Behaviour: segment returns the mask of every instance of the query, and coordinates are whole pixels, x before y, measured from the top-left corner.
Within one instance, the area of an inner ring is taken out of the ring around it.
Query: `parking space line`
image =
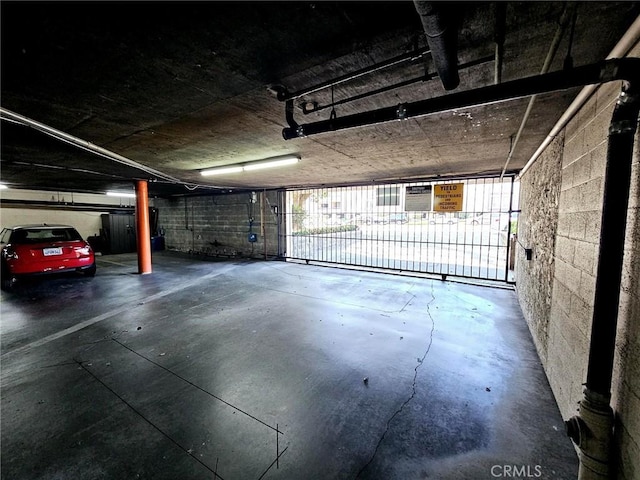
[[[96,261],[100,264],[103,263],[108,263],[114,265],[126,267],[131,267],[132,265],[136,265],[136,261],[131,261],[131,263],[127,264],[110,260],[106,260],[101,258]]]
[[[107,319],[111,318],[126,311],[130,311],[139,306],[140,299],[139,299],[86,320],[40,339],[24,345],[23,346],[2,354],[0,358],[4,359],[14,354],[23,353],[41,346]],[[238,265],[232,265],[224,269],[213,272],[181,285],[159,292],[143,299],[145,304],[182,290],[189,288],[196,284],[227,273],[231,270],[235,269]]]

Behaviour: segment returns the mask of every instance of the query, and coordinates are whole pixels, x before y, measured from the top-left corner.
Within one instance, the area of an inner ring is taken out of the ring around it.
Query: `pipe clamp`
[[[402,120],[407,118],[407,108],[405,104],[399,104],[397,107],[396,111],[396,115],[399,120]]]
[[[600,73],[600,82],[603,83],[609,82],[616,79],[618,75],[618,65],[613,62],[606,62],[603,66]]]
[[[612,122],[609,128],[609,135],[625,134],[629,133],[633,134],[636,130],[636,122],[628,120],[621,120],[617,122]]]

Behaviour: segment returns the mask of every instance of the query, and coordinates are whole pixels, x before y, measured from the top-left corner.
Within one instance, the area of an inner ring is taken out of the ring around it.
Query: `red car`
[[[88,276],[95,276],[96,268],[94,252],[90,246],[73,227],[64,225],[42,225],[17,226],[3,229],[0,235],[2,289],[10,289],[21,276],[66,272],[82,272]]]

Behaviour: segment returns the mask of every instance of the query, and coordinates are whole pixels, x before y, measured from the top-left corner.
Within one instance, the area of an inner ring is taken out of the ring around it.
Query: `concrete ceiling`
[[[26,126],[2,120],[1,180],[15,187],[92,192],[131,188],[133,179],[149,179],[152,196],[210,192],[196,185],[234,190],[363,183],[442,176],[499,173],[503,168],[529,99],[448,111],[423,117],[284,140],[285,106],[273,93],[280,85],[295,92],[427,46],[420,18],[412,2],[144,2],[68,3],[2,2],[2,107],[109,150],[180,181],[187,186],[78,149]],[[460,85],[452,92],[445,91],[438,77],[334,107],[336,117],[493,84],[495,43],[496,3],[455,3],[459,64],[486,59],[478,65],[460,70]],[[502,82],[539,74],[566,4],[562,2],[507,2]],[[570,50],[575,67],[603,60],[638,14],[638,2],[578,2],[575,30]],[[508,167],[512,172],[522,168],[576,94],[576,89],[539,97]],[[334,86],[334,101],[435,72],[429,55]],[[262,159],[285,154],[298,154],[302,159],[296,166],[206,178],[199,175],[202,169]],[[333,91],[329,88],[295,99],[294,117],[299,124],[330,118],[331,108],[305,115],[300,106],[307,101],[329,106]],[[566,29],[550,71],[561,70],[569,48],[570,29]]]

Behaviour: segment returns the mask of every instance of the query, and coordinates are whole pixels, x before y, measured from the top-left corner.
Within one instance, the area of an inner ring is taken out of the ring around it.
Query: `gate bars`
[[[513,175],[502,178],[483,178],[296,190],[285,191],[285,227],[281,233],[280,244],[286,247],[284,255],[287,259],[379,268],[404,271],[492,280],[508,281],[512,279],[508,261],[511,235],[515,232],[519,184]],[[441,213],[432,211],[431,205],[416,206],[415,202],[407,201],[407,192],[412,187],[431,187],[462,182],[464,188],[463,207],[461,212]]]

